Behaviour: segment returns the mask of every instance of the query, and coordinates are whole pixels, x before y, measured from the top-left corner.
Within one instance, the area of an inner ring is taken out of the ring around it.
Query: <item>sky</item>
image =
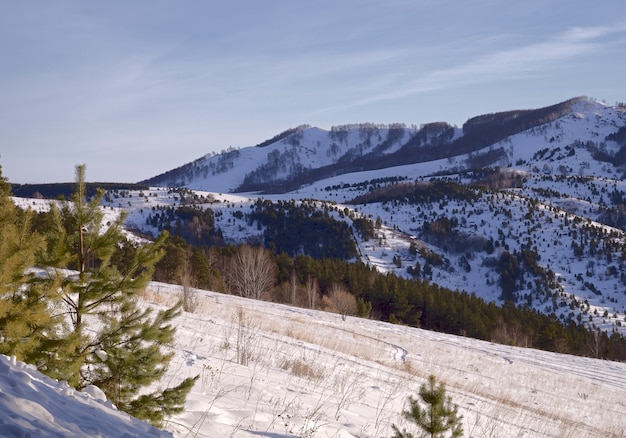
[[[352,0],[332,1],[248,0],[218,1],[112,0],[26,0],[18,2],[3,0],[0,17],[0,161],[3,176],[13,183],[44,183],[73,181],[75,164],[86,164],[88,181],[135,182],[155,176],[213,152],[255,145],[301,123],[328,129],[336,125],[361,122],[422,124],[441,120],[459,126],[470,117],[490,112],[543,107],[583,94],[611,104],[626,101],[626,9],[622,0],[586,1],[529,0],[522,2],[487,0]]]

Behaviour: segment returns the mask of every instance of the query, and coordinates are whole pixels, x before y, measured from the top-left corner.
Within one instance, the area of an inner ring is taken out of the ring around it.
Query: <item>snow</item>
[[[318,168],[335,163],[340,156],[366,153],[377,147],[384,147],[383,143],[387,140],[390,129],[382,126],[376,127],[372,124],[363,124],[362,129],[357,125],[352,129],[343,129],[345,136],[334,136],[333,132],[314,127],[296,131],[289,136],[267,146],[242,148],[235,151],[239,156],[232,161],[223,154],[204,157],[193,162],[193,182],[189,182],[190,176],[169,179],[165,185],[178,187],[182,186],[200,190],[223,193],[235,191],[243,182],[243,177],[263,165],[273,165],[281,161],[272,177],[281,178],[292,173],[297,166],[308,168]],[[398,140],[386,146],[383,153],[387,154],[397,151],[402,143]],[[405,128],[404,140],[418,132],[417,128]],[[333,148],[328,151],[326,147],[332,144]]]
[[[615,188],[626,191],[626,181],[591,178],[584,184],[576,183],[576,177],[558,179],[550,175],[525,174],[526,180],[524,188],[486,195],[474,202],[448,200],[444,206],[437,203],[420,206],[424,214],[417,214],[415,206],[378,203],[351,205],[343,204],[366,191],[354,187],[326,192],[325,187],[351,185],[376,178],[403,175],[410,181],[419,180],[443,166],[444,162],[431,162],[376,171],[342,175],[319,182],[295,192],[278,195],[262,195],[267,200],[296,199],[320,199],[341,211],[345,209],[373,220],[380,217],[383,226],[376,231],[377,238],[365,241],[355,236],[362,260],[381,271],[409,277],[406,268],[418,262],[423,266],[424,262],[420,255],[411,254],[409,249],[412,242],[444,256],[450,263],[442,267],[433,266],[432,282],[454,290],[464,290],[490,301],[500,302],[501,291],[493,269],[484,265],[484,260],[499,254],[489,255],[480,251],[470,256],[445,250],[420,239],[423,223],[442,216],[459,218],[459,231],[466,235],[507,242],[509,252],[517,251],[530,240],[539,252],[541,265],[552,270],[558,278],[563,293],[554,299],[538,296],[533,296],[532,307],[544,313],[554,312],[563,319],[580,316],[584,322],[607,331],[616,330],[626,335],[626,295],[619,275],[606,275],[613,263],[599,257],[575,257],[571,245],[575,240],[571,231],[591,227],[617,233],[616,243],[624,242],[624,232],[592,220],[598,207],[599,194]],[[262,231],[235,216],[235,212],[246,214],[259,195],[253,194],[228,194],[194,191],[199,196],[204,196],[207,201],[197,206],[215,211],[215,223],[229,242],[244,242],[259,236]],[[152,208],[181,205],[176,193],[157,187],[143,192],[144,198],[133,192],[124,198],[113,202],[127,207],[127,226],[158,236],[158,230],[146,224],[146,217],[153,212]],[[547,198],[535,190],[550,189],[563,195],[558,198]],[[538,198],[541,202],[528,219],[528,200]],[[471,269],[468,273],[460,267],[461,256],[466,256]],[[598,295],[583,285],[590,280],[603,294]],[[392,260],[395,255],[402,259],[402,267],[398,268]],[[612,260],[620,261],[621,253],[616,248]],[[107,211],[117,211],[121,208],[109,203]],[[532,291],[519,290],[520,297]],[[336,214],[335,219],[350,221],[348,217],[342,219]]]
[[[482,437],[622,437],[626,432],[626,364],[559,354],[498,344],[349,316],[345,322],[340,315],[241,298],[208,291],[191,290],[197,296],[195,313],[184,312],[173,322],[177,329],[174,346],[168,347],[174,354],[167,374],[156,387],[165,387],[191,376],[200,375],[188,398],[184,412],[166,420],[163,432],[116,410],[99,389],[90,385],[82,393],[42,375],[32,367],[5,356],[0,356],[0,437],[56,436],[145,437],[378,437],[391,435],[391,423],[409,428],[400,415],[408,395],[415,396],[430,374],[446,384],[446,389],[462,415],[465,436]],[[161,308],[175,302],[182,295],[181,287],[152,282],[140,300],[140,305]]]
[[[184,313],[177,321],[176,343],[169,378],[178,379],[195,375],[201,376],[189,397],[184,414],[172,418],[165,426],[177,436],[217,437],[226,436],[246,437],[263,436],[369,437],[390,436],[392,423],[407,426],[399,415],[408,394],[414,396],[431,373],[445,383],[449,394],[460,409],[466,436],[522,436],[617,437],[626,434],[626,364],[513,347],[375,321],[348,317],[345,322],[340,315],[252,300],[205,291],[196,291],[199,305],[194,313]],[[154,283],[145,299],[153,304],[173,302],[181,293],[178,287]],[[237,362],[237,338],[249,357],[245,365]]]
[[[576,103],[572,113],[552,122],[512,136],[492,146],[506,150],[507,161],[504,169],[525,179],[523,188],[484,194],[476,202],[450,201],[419,206],[422,212],[418,214],[416,206],[389,203],[347,204],[355,197],[369,192],[367,181],[404,177],[406,182],[429,181],[436,172],[447,172],[448,177],[462,184],[475,182],[454,172],[462,170],[468,156],[340,175],[319,181],[289,193],[261,196],[270,201],[314,199],[374,220],[379,217],[383,224],[374,240],[364,241],[354,234],[361,260],[380,271],[410,278],[407,267],[426,264],[424,258],[408,251],[412,242],[444,257],[449,263],[443,266],[433,266],[430,282],[454,290],[461,290],[502,305],[498,274],[487,263],[505,249],[512,253],[531,243],[537,250],[541,267],[554,273],[559,285],[552,297],[530,290],[528,281],[518,292],[519,303],[530,301],[530,306],[541,313],[556,314],[566,325],[570,320],[609,332],[616,331],[626,336],[626,297],[623,275],[626,270],[620,249],[626,239],[625,231],[602,225],[599,220],[604,205],[613,191],[626,193],[626,183],[612,166],[596,161],[584,146],[571,146],[586,141],[602,142],[607,136],[626,124],[626,111],[587,99]],[[314,167],[331,163],[336,157],[330,153],[329,142],[336,142],[339,156],[366,144],[358,129],[348,130],[344,140],[332,139],[330,132],[313,127],[300,132],[299,143],[290,144],[288,138],[268,146],[241,149],[233,167],[220,174],[206,177],[199,176],[185,185],[203,201],[196,207],[213,209],[216,224],[229,244],[257,240],[262,233],[255,224],[249,225],[244,216],[260,195],[255,193],[226,193],[242,183],[244,175],[266,161],[272,150],[296,151],[291,159]],[[145,191],[109,192],[104,202],[105,222],[114,220],[123,210],[127,213],[126,228],[157,236],[160,232],[145,221],[149,215],[163,208],[181,206],[180,192],[175,189],[153,187]],[[426,240],[421,231],[425,222],[442,216],[459,218],[458,232],[463,235],[505,243],[492,255],[477,250],[471,254],[456,253]],[[616,244],[610,258],[598,252],[581,257],[574,254],[573,243],[591,239],[585,230],[591,227],[617,236],[610,239]],[[15,202],[24,208],[43,209],[48,201],[15,198]],[[606,150],[615,152],[617,144],[606,140]],[[205,160],[219,161],[219,155],[198,160],[200,168]],[[540,206],[531,210],[527,204],[537,198]],[[394,256],[400,257],[402,265],[399,269],[393,261]],[[381,144],[375,135],[370,147]],[[380,139],[386,138],[386,132],[381,129]],[[406,128],[409,136],[415,131],[411,128]]]
[[[64,382],[58,382],[39,373],[33,366],[16,361],[14,357],[0,356],[0,436],[8,438],[45,437],[122,437],[126,438],[137,437],[172,437],[171,432],[163,431],[114,409],[101,390],[92,386],[81,392],[73,389]]]

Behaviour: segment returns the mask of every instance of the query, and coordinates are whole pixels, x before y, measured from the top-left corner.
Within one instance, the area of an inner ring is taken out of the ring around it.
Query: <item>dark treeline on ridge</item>
[[[11,184],[11,190],[13,195],[18,197],[48,199],[69,199],[75,190],[76,183],[47,183],[45,184]],[[98,189],[102,189],[107,191],[138,190],[146,190],[149,188],[147,184],[129,183],[97,182],[85,183],[88,197],[92,197],[96,194]]]
[[[304,255],[292,257],[284,253],[272,253],[270,259],[272,267],[271,285],[261,299],[311,308],[311,288],[316,292],[316,308],[325,309],[324,302],[337,286],[352,293],[357,303],[354,313],[358,316],[501,343],[570,354],[622,361],[626,360],[626,339],[616,333],[594,332],[571,320],[565,324],[555,315],[542,314],[525,305],[518,305],[508,302],[502,307],[465,292],[450,290],[420,279],[404,279],[392,274],[382,274],[360,262],[351,262],[330,258],[315,258]],[[194,287],[229,293],[230,267],[241,248],[233,246],[193,247],[179,237],[170,236],[164,246],[165,254],[155,270],[155,280],[173,283],[185,282]],[[123,253],[136,250],[128,244],[118,252],[117,257],[130,257]],[[260,247],[255,247],[256,251],[268,251]]]

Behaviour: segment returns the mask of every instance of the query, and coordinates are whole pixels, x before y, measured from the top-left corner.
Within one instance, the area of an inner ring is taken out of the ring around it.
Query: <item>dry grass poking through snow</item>
[[[259,302],[214,293],[198,292],[196,312],[182,314],[178,330],[176,355],[171,372],[185,375],[202,374],[190,398],[187,413],[173,419],[169,426],[179,436],[294,436],[369,437],[390,435],[390,423],[403,424],[399,415],[408,394],[414,395],[430,373],[446,383],[448,392],[464,417],[465,437],[626,437],[626,364],[601,361],[500,345],[351,317],[345,321],[338,315]],[[147,302],[170,305],[178,298],[170,286],[154,284],[144,297]],[[241,348],[246,348],[247,363],[240,361]]]

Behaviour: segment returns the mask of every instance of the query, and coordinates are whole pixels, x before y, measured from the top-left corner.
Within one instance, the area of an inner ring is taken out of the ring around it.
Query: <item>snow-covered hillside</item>
[[[94,386],[80,392],[41,375],[32,367],[0,355],[0,435],[6,437],[66,436],[137,437],[166,436],[206,438],[229,437],[378,437],[391,435],[391,423],[412,429],[400,416],[408,395],[414,396],[430,374],[446,384],[447,391],[463,416],[464,437],[524,437],[617,438],[626,435],[626,364],[518,348],[364,319],[350,318],[344,321],[340,315],[268,303],[193,289],[194,313],[185,312],[173,322],[177,329],[174,357],[162,385],[189,376],[200,375],[186,402],[184,413],[166,420],[163,432],[113,409]],[[153,282],[139,303],[157,308],[172,304],[183,293],[180,287]]]
[[[558,317],[565,323],[571,321],[607,331],[626,333],[626,215],[626,184],[622,178],[625,169],[617,163],[597,160],[598,156],[615,156],[620,144],[607,138],[626,125],[626,113],[623,107],[611,107],[586,98],[573,103],[568,113],[554,120],[503,139],[484,150],[427,162],[343,174],[323,179],[283,194],[229,193],[260,163],[266,162],[274,149],[280,155],[292,150],[291,158],[320,167],[335,160],[327,142],[341,146],[336,155],[343,156],[358,147],[374,149],[382,144],[389,146],[380,153],[393,153],[413,128],[402,128],[403,136],[392,137],[398,141],[385,143],[391,129],[372,125],[348,127],[328,132],[313,128],[302,128],[271,144],[201,159],[193,166],[199,166],[207,160],[231,160],[218,174],[192,178],[183,189],[159,187],[141,191],[113,191],[105,197],[106,213],[113,216],[124,210],[128,213],[127,228],[156,236],[160,231],[151,219],[167,210],[185,205],[212,210],[216,227],[227,242],[262,241],[263,227],[249,221],[247,215],[259,197],[270,201],[317,200],[319,208],[330,208],[336,220],[346,221],[351,227],[353,217],[367,218],[380,224],[373,238],[364,239],[353,231],[360,260],[382,272],[392,272],[403,277],[418,277],[454,290],[465,291],[501,305],[505,299]],[[387,199],[378,194],[402,186],[423,184],[434,181],[451,182],[470,189],[476,194],[466,199],[449,196],[427,202],[408,202],[403,196]],[[520,260],[527,260],[520,267],[514,291],[503,292],[498,264],[508,254]],[[482,156],[496,157],[498,167],[470,168],[469,163],[480,162]],[[433,224],[450,226],[447,236],[440,236],[427,231]],[[18,199],[18,204],[38,209],[44,201]],[[424,253],[435,255],[442,263],[432,264]],[[379,132],[368,137],[363,132]]]
[[[557,149],[569,146],[576,142],[603,142],[610,153],[615,146],[615,142],[604,142],[605,136],[614,132],[625,124],[624,107],[606,105],[588,98],[576,98],[553,106],[536,110],[528,110],[481,116],[468,120],[467,127],[462,129],[440,122],[408,127],[403,124],[381,125],[370,123],[337,126],[328,131],[306,125],[289,130],[258,146],[226,150],[219,154],[202,157],[193,162],[148,180],[148,184],[166,187],[179,187],[216,192],[233,192],[239,188],[264,183],[275,184],[302,176],[303,183],[307,184],[358,168],[379,170],[404,163],[432,161],[433,149],[445,151],[443,162],[435,167],[445,172],[462,170],[473,166],[465,153],[476,155],[503,149],[491,158],[487,165],[513,165],[531,169],[536,165],[541,166],[540,171],[548,171],[554,156],[550,155],[549,159],[534,159],[533,155],[542,148]],[[569,172],[586,172],[588,161],[577,156],[560,164],[569,165]],[[375,162],[386,163],[390,156],[404,150],[403,154],[384,167]],[[491,133],[505,125],[511,126],[498,135]],[[454,147],[455,140],[467,140]],[[530,118],[523,123],[515,124],[526,117]],[[485,134],[475,134],[483,129]]]
[[[185,166],[148,181],[151,185],[167,187],[186,187],[191,189],[226,193],[235,191],[244,183],[251,184],[282,180],[304,171],[323,168],[341,162],[348,164],[355,159],[369,153],[385,156],[398,151],[406,142],[421,131],[416,127],[378,125],[367,123],[365,124],[340,126],[328,131],[318,128],[302,127],[289,131],[290,134],[268,145],[227,150],[217,155],[205,156]],[[449,127],[452,133],[451,138],[459,134],[459,129]]]
[[[115,410],[102,391],[94,386],[87,387],[81,392],[69,387],[67,382],[58,382],[43,375],[32,366],[16,361],[14,357],[0,356],[0,436],[7,438],[50,437],[76,438],[91,437],[129,438],[158,437],[171,437],[172,433],[157,429],[122,412]]]
[[[389,436],[391,423],[406,426],[400,415],[408,395],[415,395],[430,373],[446,383],[448,392],[464,417],[465,437],[622,437],[626,432],[626,364],[570,356],[506,346],[375,321],[351,318],[344,321],[339,315],[245,299],[211,292],[195,291],[197,296],[195,313],[185,313],[178,318],[175,354],[169,373],[175,379],[196,375],[201,375],[188,400],[185,413],[171,419],[165,427],[179,437],[372,437]],[[154,283],[145,299],[153,305],[170,303],[181,294],[181,290],[165,284]]]
[[[160,231],[149,218],[165,210],[191,204],[195,208],[213,210],[215,224],[227,242],[261,241],[263,229],[245,217],[259,197],[269,201],[318,200],[319,207],[335,211],[334,218],[352,224],[351,217],[363,217],[381,223],[373,238],[365,239],[353,232],[361,261],[380,270],[410,278],[416,276],[454,290],[465,291],[501,305],[505,299],[527,305],[543,313],[554,314],[564,322],[572,321],[610,332],[626,333],[626,216],[626,182],[622,179],[623,167],[597,159],[599,149],[608,156],[618,151],[618,143],[605,139],[626,124],[625,108],[607,106],[591,100],[580,100],[573,105],[569,113],[553,121],[506,138],[480,153],[497,155],[499,168],[468,170],[468,163],[477,161],[478,152],[421,163],[343,174],[321,180],[284,194],[229,193],[253,167],[264,161],[273,148],[301,151],[317,166],[332,162],[332,154],[322,153],[330,138],[349,149],[364,143],[376,147],[378,136],[368,138],[361,135],[363,126],[332,132],[311,128],[298,130],[270,145],[242,150],[218,177],[192,179],[186,184],[192,191],[160,187],[139,191],[109,192],[105,198],[106,214],[114,216],[124,209],[127,213],[127,228],[156,236]],[[407,202],[404,198],[377,199],[377,193],[402,185],[421,184],[435,181],[452,182],[472,189],[476,196],[466,199],[448,197],[427,202]],[[523,267],[514,291],[504,296],[497,264],[506,253],[537,264]],[[429,226],[444,223],[453,226],[444,238],[427,232]],[[45,205],[45,201],[15,198],[20,205],[37,209]],[[423,252],[437,255],[443,262],[437,266],[429,262]],[[382,142],[390,132],[388,128],[377,128]],[[391,153],[399,140],[384,152]],[[226,159],[221,155],[210,160]]]
[[[251,227],[244,216],[258,197],[272,201],[315,199],[340,211],[382,222],[374,238],[364,241],[355,233],[361,261],[384,271],[411,278],[410,270],[427,264],[423,255],[414,251],[417,246],[442,257],[444,264],[427,267],[433,272],[422,277],[447,288],[466,291],[501,304],[505,297],[548,314],[553,313],[563,321],[573,320],[593,328],[626,333],[626,264],[623,256],[625,242],[623,215],[626,184],[623,180],[624,166],[597,158],[615,156],[620,148],[619,143],[606,139],[626,124],[625,108],[605,105],[591,99],[578,99],[568,107],[568,112],[554,120],[505,138],[481,150],[426,162],[344,174],[322,179],[280,195],[247,193],[228,194],[243,182],[244,177],[264,163],[284,176],[295,169],[286,166],[269,166],[273,156],[279,156],[315,168],[329,164],[360,148],[371,151],[379,147],[381,156],[397,151],[401,143],[421,132],[416,128],[402,128],[395,142],[384,143],[392,131],[389,127],[353,126],[326,132],[315,128],[298,129],[273,143],[260,147],[248,148],[198,160],[183,185],[202,199],[196,207],[213,209],[216,223],[227,241],[242,242],[262,235],[256,224]],[[398,199],[386,200],[368,199],[363,196],[401,184],[414,184],[436,181],[451,181],[464,186],[480,184],[485,187],[472,199],[447,199],[417,204]],[[143,193],[127,193],[128,197],[109,199],[108,206],[129,210],[129,226],[155,234],[159,231],[145,222],[152,211],[181,203],[182,195],[170,189],[155,188]],[[532,275],[520,278],[514,294],[504,297],[495,265],[504,252],[516,255],[530,254],[539,266]],[[429,224],[453,221],[452,239],[438,239],[424,232]],[[494,244],[493,251],[471,248],[466,251],[454,246],[453,239]],[[207,165],[207,160],[224,164],[215,175],[197,170]],[[491,174],[484,174],[484,168],[501,170]],[[462,133],[456,128],[452,137],[459,138]],[[488,158],[487,167],[475,167]]]

